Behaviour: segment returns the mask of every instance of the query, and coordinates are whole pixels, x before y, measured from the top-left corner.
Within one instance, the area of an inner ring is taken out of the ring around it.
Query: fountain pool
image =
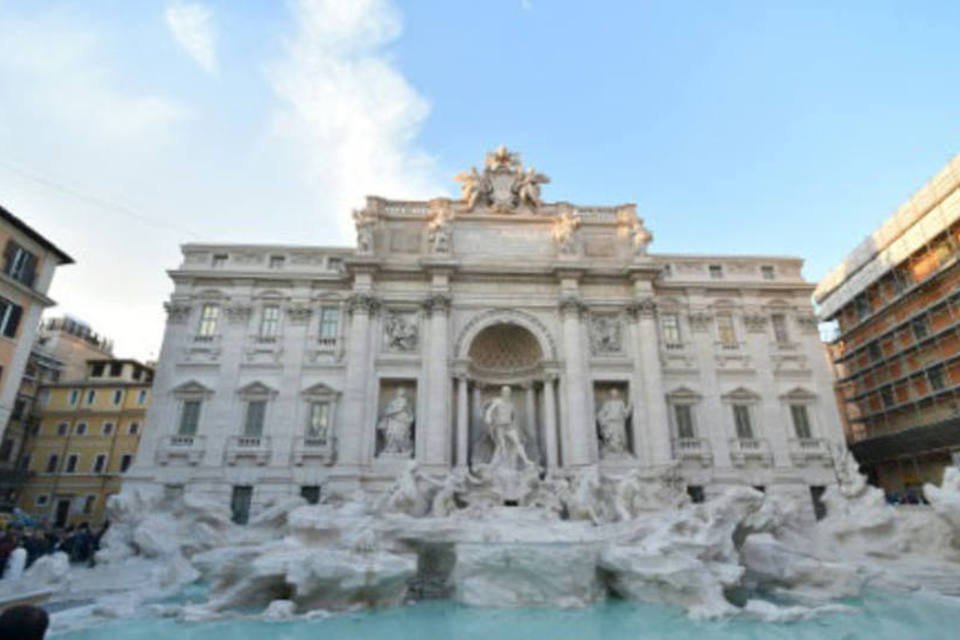
[[[261,640],[265,638],[296,640],[359,638],[366,640],[422,640],[426,638],[450,638],[458,640],[506,640],[536,638],[591,640],[666,638],[673,640],[780,639],[856,639],[883,640],[908,637],[929,640],[956,638],[960,622],[960,599],[923,593],[893,594],[873,592],[860,599],[844,602],[852,608],[851,612],[823,614],[810,619],[776,624],[742,616],[712,621],[695,621],[677,607],[616,601],[581,610],[529,609],[489,609],[473,608],[438,600],[394,609],[342,614],[322,619],[275,622],[240,618],[194,623],[159,618],[129,619],[51,636],[60,640],[90,640],[108,637],[112,640]]]

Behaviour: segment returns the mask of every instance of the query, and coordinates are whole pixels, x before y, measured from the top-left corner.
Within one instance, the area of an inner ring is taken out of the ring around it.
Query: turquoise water
[[[763,639],[872,640],[935,640],[960,638],[960,600],[933,596],[875,594],[860,600],[845,603],[857,608],[857,613],[824,615],[809,621],[775,624],[740,618],[701,622],[692,621],[678,608],[615,601],[584,610],[495,610],[464,607],[447,602],[430,602],[389,610],[339,615],[324,620],[273,622],[238,619],[201,623],[185,623],[167,619],[126,620],[56,636],[60,640],[249,640],[326,640],[354,638],[366,640],[427,640],[440,639],[467,640],[604,640],[664,638],[679,640]]]

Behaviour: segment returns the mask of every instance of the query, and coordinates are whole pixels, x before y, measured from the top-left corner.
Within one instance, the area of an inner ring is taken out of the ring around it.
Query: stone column
[[[430,334],[428,338],[428,350],[426,363],[426,398],[427,416],[425,420],[417,423],[422,430],[418,437],[425,436],[426,442],[423,451],[423,464],[430,465],[450,466],[452,453],[451,422],[449,416],[449,398],[451,386],[448,358],[448,320],[450,300],[447,295],[438,293],[429,297],[424,304],[429,320]]]
[[[535,391],[533,381],[524,385],[525,397],[525,411],[527,424],[525,430],[527,435],[534,439],[535,445],[538,432],[536,419],[535,398]],[[539,447],[537,445],[535,453],[539,454]]]
[[[581,320],[584,306],[577,297],[568,297],[561,302],[560,308],[562,317],[563,333],[566,412],[561,418],[562,430],[563,465],[568,466],[579,466],[592,464],[597,461],[596,436],[591,419],[586,414],[586,390],[589,382],[585,370]]]
[[[482,407],[482,390],[480,385],[475,380],[472,390],[472,406],[471,410],[470,423],[474,429],[468,428],[468,456],[472,455],[469,450],[473,440],[481,430],[483,422]]]
[[[372,457],[372,448],[366,445],[376,437],[371,425],[367,424],[366,409],[370,400],[368,396],[369,378],[370,321],[371,315],[379,306],[379,300],[369,293],[354,293],[348,301],[348,308],[351,315],[351,319],[346,357],[346,369],[342,412],[338,432],[338,457],[341,464],[347,466],[358,466],[370,461],[364,458]]]
[[[457,450],[456,463],[458,467],[465,468],[469,465],[468,456],[469,422],[468,405],[468,380],[466,376],[461,374],[457,379]]]
[[[644,397],[647,430],[646,437],[650,463],[656,466],[668,464],[672,459],[669,421],[666,410],[666,403],[659,352],[659,342],[655,314],[655,304],[652,298],[646,297],[638,300],[630,309],[636,323],[637,347],[643,379]]]
[[[543,415],[544,441],[547,470],[552,471],[556,469],[558,460],[557,443],[556,402],[554,386],[556,383],[557,375],[551,373],[546,376],[544,382],[544,410]]]

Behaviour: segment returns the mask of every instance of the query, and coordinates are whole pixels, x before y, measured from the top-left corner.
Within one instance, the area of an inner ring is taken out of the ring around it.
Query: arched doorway
[[[552,380],[546,380],[544,362],[544,350],[539,339],[531,330],[517,322],[501,321],[487,325],[474,334],[468,345],[466,356],[470,393],[470,402],[467,455],[471,465],[487,462],[492,451],[484,416],[487,405],[503,386],[510,386],[518,423],[524,435],[524,443],[528,456],[541,464],[555,463],[555,439],[549,431],[555,431],[555,397]]]

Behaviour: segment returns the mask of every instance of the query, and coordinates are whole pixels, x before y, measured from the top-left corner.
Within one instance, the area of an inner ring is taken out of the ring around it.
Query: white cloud
[[[167,26],[176,41],[193,60],[205,71],[209,73],[215,73],[218,66],[215,46],[216,34],[213,22],[214,15],[211,9],[201,4],[188,4],[179,2],[168,6],[164,14]]]
[[[394,64],[385,49],[402,31],[400,16],[389,0],[299,0],[294,6],[296,32],[286,44],[286,56],[268,70],[270,82],[281,103],[274,122],[275,132],[296,145],[305,163],[307,178],[322,202],[327,221],[336,223],[344,234],[349,227],[349,210],[361,206],[365,195],[375,193],[398,198],[426,197],[444,191],[434,177],[434,161],[415,147],[416,136],[429,111],[429,104],[410,84]]]

